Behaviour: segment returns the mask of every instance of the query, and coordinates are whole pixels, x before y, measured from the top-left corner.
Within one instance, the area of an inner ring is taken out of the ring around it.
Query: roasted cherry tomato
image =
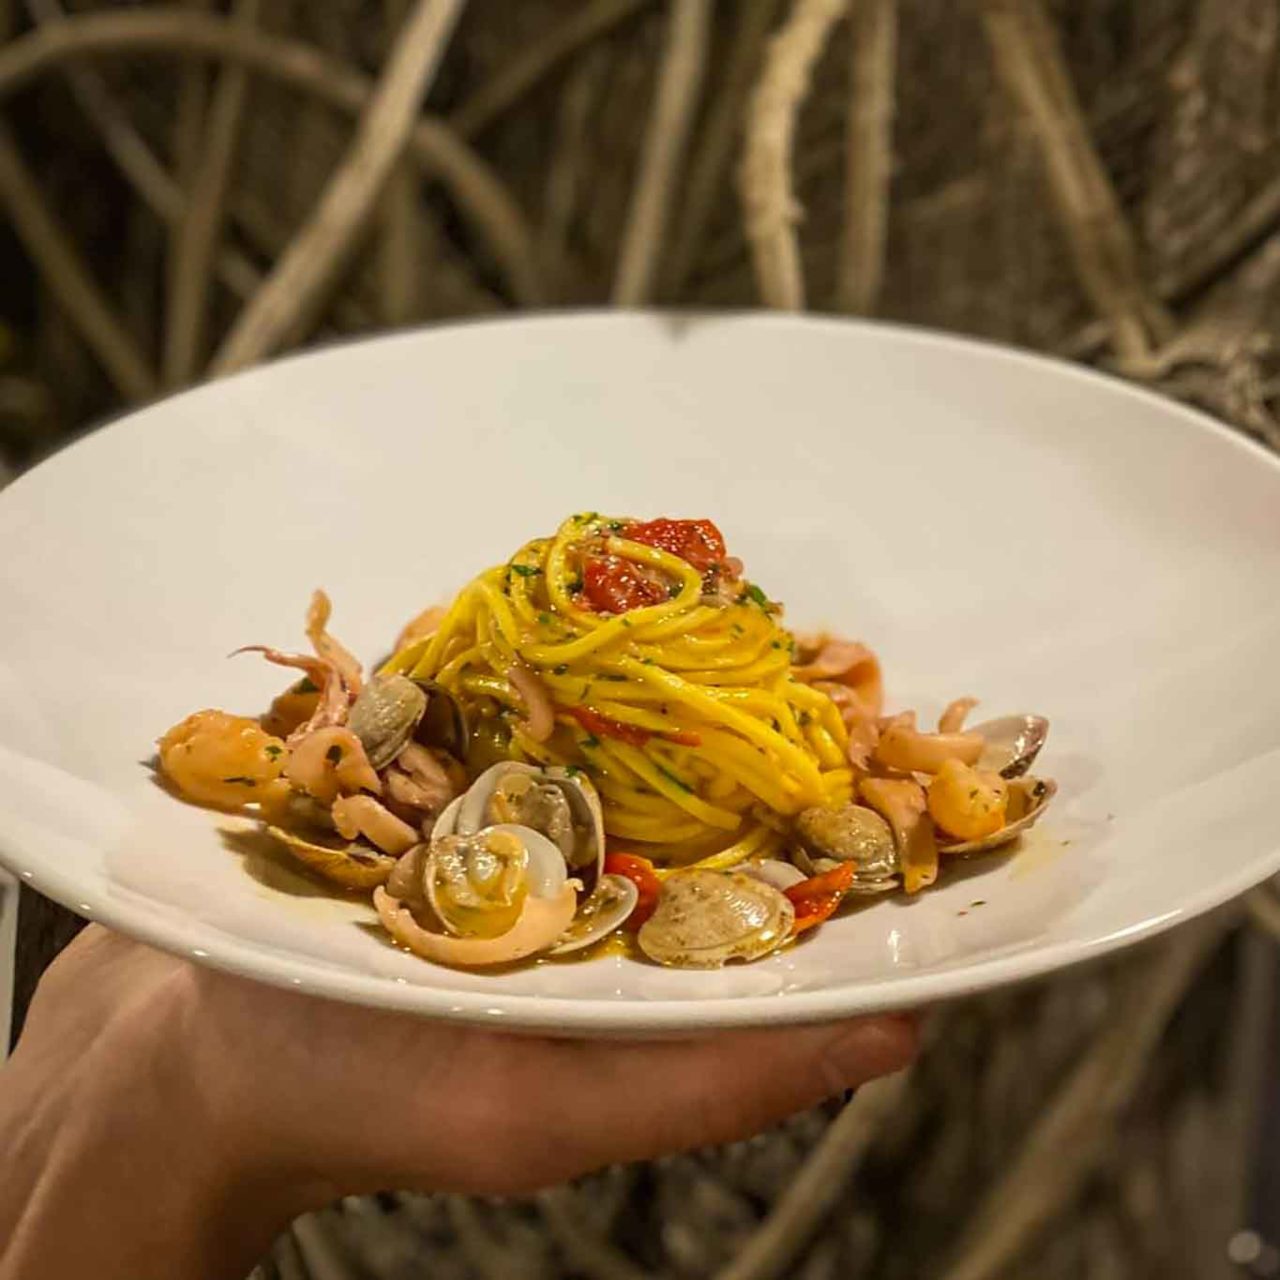
[[[686,520],[661,518],[646,522],[626,525],[621,533],[625,538],[664,550],[683,559],[698,570],[705,571],[725,560],[726,550],[723,536],[715,524],[706,519]]]
[[[639,894],[637,904],[624,924],[628,930],[638,929],[652,914],[656,907],[661,884],[650,861],[640,856],[624,853],[608,853],[604,862],[604,873],[622,876],[635,884]]]
[[[822,922],[832,915],[852,885],[856,869],[854,862],[846,862],[831,870],[809,878],[784,891],[785,895],[792,903],[795,910],[795,921],[793,932],[797,934]]]
[[[629,610],[659,603],[669,598],[669,591],[663,584],[646,575],[625,559],[610,555],[591,555],[586,558],[583,568],[583,591],[592,608],[601,613],[622,613]]]

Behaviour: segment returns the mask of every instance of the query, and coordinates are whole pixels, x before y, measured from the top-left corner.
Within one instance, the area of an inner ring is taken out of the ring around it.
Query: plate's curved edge
[[[92,920],[173,955],[230,974],[299,993],[464,1025],[566,1038],[604,1036],[636,1038],[825,1022],[913,1009],[1027,981],[1095,959],[1160,934],[1224,905],[1280,870],[1280,845],[1190,903],[1097,938],[1061,942],[1025,953],[995,957],[939,973],[891,974],[879,981],[815,992],[793,991],[764,996],[623,1002],[495,993],[441,992],[402,980],[303,966],[283,955],[204,925],[166,921],[159,912],[131,909],[128,902],[108,895],[90,904],[68,886],[19,868],[15,854],[0,846],[0,864],[28,886]]]
[[[404,981],[295,963],[285,955],[203,925],[167,920],[160,911],[134,905],[108,892],[92,903],[48,867],[38,876],[24,868],[26,857],[0,846],[0,861],[24,882],[71,909],[165,951],[235,975],[319,996],[495,1029],[559,1035],[658,1035],[823,1021],[923,1005],[1034,978],[1114,952],[1219,907],[1280,870],[1280,847],[1258,858],[1180,907],[1103,935],[1045,945],[1036,950],[971,962],[940,973],[891,974],[855,987],[685,1001],[620,1002],[495,993],[441,992]],[[1110,374],[1035,351],[921,327],[875,321],[743,311],[576,311],[444,323],[317,347],[233,375],[226,383],[271,376],[272,369],[336,356],[372,344],[413,343],[447,331],[482,331],[507,326],[571,327],[586,322],[617,328],[690,327],[701,321],[752,328],[823,330],[889,336],[925,348],[944,348],[1000,363],[1028,364],[1052,376],[1108,388],[1110,394],[1143,402],[1280,470],[1280,455],[1207,413]],[[85,432],[9,485],[0,497],[0,510],[54,470],[63,454],[96,446],[112,434],[146,422],[152,411],[181,398],[206,395],[224,383],[203,385],[131,411]]]

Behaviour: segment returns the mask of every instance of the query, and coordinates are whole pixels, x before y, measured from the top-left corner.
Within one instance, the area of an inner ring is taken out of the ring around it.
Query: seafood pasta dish
[[[1056,791],[1053,782],[1029,774],[1048,731],[1044,718],[1020,713],[969,726],[973,698],[950,701],[935,726],[922,726],[913,710],[885,711],[880,664],[859,641],[789,632],[779,602],[751,580],[709,519],[632,519],[583,512],[473,579],[447,607],[429,607],[404,627],[392,656],[370,672],[329,632],[330,601],[317,590],[307,613],[308,654],[250,645],[248,649],[297,675],[258,719],[203,709],[176,724],[159,741],[158,765],[171,790],[193,803],[255,817],[288,854],[315,874],[371,899],[391,942],[437,964],[474,969],[614,949],[663,965],[706,968],[768,956],[870,894],[925,891],[955,860],[1007,845],[1039,818]]]

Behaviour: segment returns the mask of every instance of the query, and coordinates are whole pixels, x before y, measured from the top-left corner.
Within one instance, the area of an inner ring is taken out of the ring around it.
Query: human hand
[[[79,1161],[51,1191],[72,1196],[81,1220],[80,1243],[64,1238],[40,1254],[39,1226],[0,1194],[0,1230],[29,1252],[0,1256],[0,1274],[58,1276],[91,1261],[98,1277],[142,1273],[105,1268],[102,1242],[85,1252],[95,1219],[116,1239],[129,1237],[117,1201],[143,1205],[187,1240],[167,1271],[157,1265],[155,1230],[147,1231],[146,1275],[240,1275],[288,1217],[346,1194],[392,1187],[511,1195],[561,1181],[598,1167],[741,1138],[834,1094],[905,1066],[915,1051],[915,1026],[905,1017],[881,1017],[825,1026],[724,1033],[684,1042],[569,1041],[498,1034],[316,999],[207,971],[90,925],[56,962],[41,985],[15,1058],[0,1076],[0,1147],[17,1125]],[[137,1267],[139,1254],[118,1264]]]

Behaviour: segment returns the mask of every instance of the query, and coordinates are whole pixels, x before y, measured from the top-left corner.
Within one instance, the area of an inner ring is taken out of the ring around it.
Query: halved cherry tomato
[[[705,571],[722,562],[727,554],[722,534],[714,523],[707,519],[683,520],[660,518],[651,521],[634,523],[623,527],[622,537],[664,550],[683,559],[695,568]]]
[[[607,853],[604,863],[604,872],[624,877],[636,885],[639,895],[636,906],[625,922],[627,930],[636,930],[653,914],[662,884],[656,875],[653,865],[649,860],[639,856],[625,853]]]
[[[857,868],[853,862],[846,862],[831,870],[809,878],[784,891],[785,896],[792,902],[795,910],[793,933],[798,934],[822,922],[832,915],[852,885]]]
[[[632,609],[660,603],[669,598],[668,589],[661,583],[647,576],[625,559],[610,555],[592,555],[587,557],[583,566],[583,591],[592,608],[601,613],[622,613]]]
[[[604,715],[589,707],[576,706],[568,708],[568,712],[586,731],[599,737],[610,737],[638,747],[643,746],[655,737],[674,744],[698,748],[703,744],[700,735],[691,730],[677,730],[655,733],[638,726],[628,724]]]

